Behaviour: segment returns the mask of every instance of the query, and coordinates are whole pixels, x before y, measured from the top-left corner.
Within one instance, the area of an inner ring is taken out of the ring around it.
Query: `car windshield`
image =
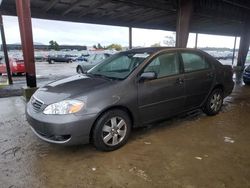
[[[87,72],[89,74],[111,78],[118,79],[124,79],[137,67],[148,57],[151,55],[148,53],[125,52],[122,52],[111,56],[112,57],[106,59],[101,63],[91,69]]]

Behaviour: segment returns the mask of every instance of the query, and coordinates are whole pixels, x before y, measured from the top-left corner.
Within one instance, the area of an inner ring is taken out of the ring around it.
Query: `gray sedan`
[[[96,65],[101,62],[105,59],[111,56],[111,54],[107,53],[102,53],[98,54],[94,54],[90,55],[87,59],[86,57],[86,61],[77,62],[79,63],[78,64],[76,68],[76,72],[79,73],[84,73],[95,66]]]
[[[32,130],[41,139],[51,143],[62,144],[66,145],[92,142],[97,149],[107,151],[114,150],[121,147],[127,142],[132,128],[141,126],[201,107],[207,115],[215,115],[220,111],[224,98],[230,94],[234,86],[232,78],[233,73],[231,67],[222,64],[206,53],[198,50],[190,49],[166,48],[141,48],[118,53],[107,59],[90,70],[85,74],[81,74],[51,83],[41,88],[36,91],[27,105],[26,114]]]

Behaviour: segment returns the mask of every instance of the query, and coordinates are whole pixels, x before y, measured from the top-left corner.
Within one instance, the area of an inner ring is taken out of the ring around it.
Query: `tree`
[[[159,41],[158,43],[156,43],[150,46],[153,47],[160,47],[161,46]]]
[[[118,51],[121,51],[122,50],[122,46],[119,44],[112,44],[108,46],[107,45],[106,49],[110,49],[110,50],[114,49]]]
[[[59,45],[55,40],[54,42],[54,48],[57,52],[59,49]]]
[[[173,36],[165,36],[164,40],[163,41],[163,42],[166,46],[173,47],[175,46],[175,40]]]
[[[59,44],[55,41],[51,40],[50,42],[49,40],[49,49],[52,49],[58,51],[59,49]]]
[[[98,43],[97,48],[99,49],[103,49],[103,48],[100,43]]]

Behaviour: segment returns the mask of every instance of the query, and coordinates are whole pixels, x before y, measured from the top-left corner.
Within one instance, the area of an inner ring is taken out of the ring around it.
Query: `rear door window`
[[[200,70],[206,69],[210,68],[209,64],[206,61],[204,56],[201,56],[195,53],[187,52],[182,52],[181,55],[183,61],[184,67],[184,71],[186,72],[190,72]]]

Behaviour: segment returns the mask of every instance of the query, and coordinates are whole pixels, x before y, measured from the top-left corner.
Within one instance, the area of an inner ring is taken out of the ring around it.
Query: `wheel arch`
[[[214,85],[215,86],[211,88],[211,89],[205,98],[201,105],[202,108],[206,102],[208,99],[208,98],[212,92],[216,89],[221,89],[222,91],[223,97],[224,99],[224,86],[220,83],[218,83]]]
[[[92,142],[92,137],[94,128],[96,124],[96,123],[101,116],[108,111],[114,110],[116,109],[121,110],[127,113],[131,121],[131,126],[132,124],[131,128],[135,127],[134,126],[133,123],[134,125],[134,117],[131,111],[126,106],[120,105],[114,105],[116,106],[111,106],[106,108],[99,113],[94,122],[91,128],[89,138],[90,138],[90,142]]]
[[[218,83],[218,84],[215,85],[211,91],[210,93],[211,95],[211,92],[212,92],[216,89],[221,89],[224,96],[224,86],[223,85]]]

